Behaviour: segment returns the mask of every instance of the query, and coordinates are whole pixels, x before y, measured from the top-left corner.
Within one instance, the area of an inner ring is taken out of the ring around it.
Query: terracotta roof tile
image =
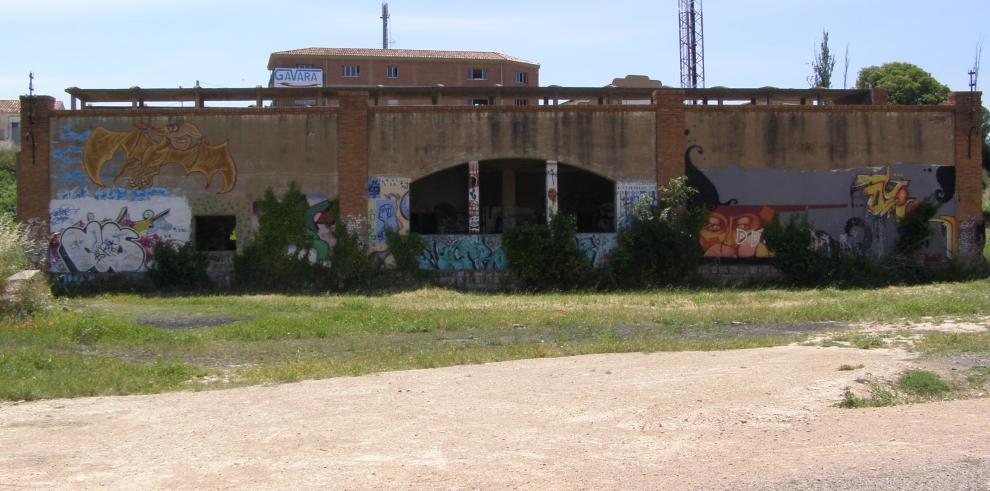
[[[301,49],[282,51],[272,53],[272,57],[279,55],[367,58],[401,58],[422,59],[502,61],[534,65],[535,63],[496,52],[460,51],[431,50],[393,49],[355,48],[329,48],[311,47]]]
[[[0,113],[20,113],[20,104],[19,100],[0,100]]]

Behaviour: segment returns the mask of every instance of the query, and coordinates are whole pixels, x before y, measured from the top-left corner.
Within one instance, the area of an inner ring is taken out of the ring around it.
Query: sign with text
[[[323,86],[323,73],[322,69],[308,68],[275,68],[273,74],[273,85],[276,87],[319,87]]]

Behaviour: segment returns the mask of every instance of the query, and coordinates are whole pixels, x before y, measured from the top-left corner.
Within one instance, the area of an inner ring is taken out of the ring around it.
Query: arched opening
[[[533,159],[497,159],[478,162],[478,169],[480,234],[498,234],[513,226],[547,223],[547,207],[548,193],[546,161]],[[421,234],[469,234],[470,215],[468,191],[469,165],[465,163],[426,176],[411,183],[410,196],[411,230]],[[611,180],[571,165],[556,164],[556,188],[550,193],[558,202],[558,212],[576,216],[579,233],[610,233],[615,231],[615,184]]]

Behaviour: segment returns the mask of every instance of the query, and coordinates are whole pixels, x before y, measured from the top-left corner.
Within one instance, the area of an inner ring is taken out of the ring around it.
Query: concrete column
[[[481,231],[480,222],[480,180],[479,163],[476,159],[468,162],[469,171],[468,190],[469,226],[469,233],[478,235]]]
[[[515,181],[515,173],[511,163],[504,163],[502,170],[502,207],[503,231],[515,226],[515,200],[516,196]]]
[[[50,113],[54,111],[55,99],[49,96],[21,96],[20,101],[20,120],[21,124],[20,147],[16,160],[17,222],[24,224],[38,225],[36,232],[46,234],[48,230],[50,190],[49,172],[50,140]]]
[[[340,107],[338,114],[338,194],[340,214],[349,231],[362,238],[367,239],[368,181],[368,92],[346,91],[339,94]]]
[[[551,221],[553,216],[557,214],[559,209],[558,188],[558,170],[557,161],[548,160],[546,163],[546,169],[545,173],[546,177],[545,185],[546,207],[546,217],[548,225]]]
[[[653,98],[656,102],[656,160],[657,184],[664,187],[671,179],[685,175],[684,154],[687,146],[686,142],[685,99],[685,91],[678,89],[661,89],[654,92]]]
[[[948,103],[953,106],[954,118],[954,139],[956,178],[956,187],[959,199],[956,217],[960,225],[959,250],[961,258],[976,258],[981,255],[985,238],[985,231],[981,209],[982,175],[981,167],[982,157],[981,126],[982,122],[981,99],[981,92],[950,92]]]

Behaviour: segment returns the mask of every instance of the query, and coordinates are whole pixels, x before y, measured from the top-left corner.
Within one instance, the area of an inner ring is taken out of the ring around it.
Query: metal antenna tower
[[[705,83],[703,22],[702,0],[679,0],[680,50],[680,71],[682,88],[705,88]]]
[[[381,18],[383,22],[382,45],[382,49],[389,49],[390,45],[389,34],[389,26],[388,26],[390,15],[389,16],[388,3],[383,1],[382,6],[382,14]]]

